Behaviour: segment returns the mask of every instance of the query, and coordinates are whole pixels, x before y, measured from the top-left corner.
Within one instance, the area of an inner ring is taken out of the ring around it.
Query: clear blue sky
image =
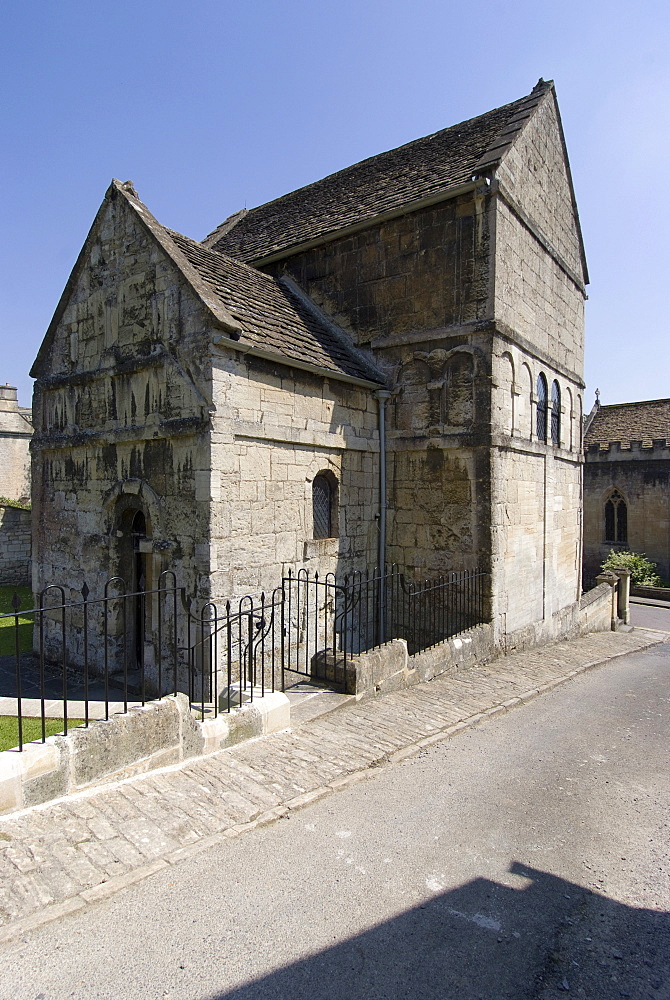
[[[358,160],[481,113],[528,93],[540,76],[555,80],[567,139],[591,275],[587,319],[587,408],[599,386],[603,403],[670,396],[670,337],[668,326],[670,203],[666,188],[670,164],[670,6],[666,0],[586,0],[555,3],[412,0],[236,0],[120,0],[110,5],[88,0],[17,0],[4,3],[0,12],[2,100],[2,256],[0,295],[1,381],[18,385],[20,402],[29,406],[31,389],[28,372],[72,266],[111,178],[132,179],[143,201],[163,224],[199,239],[239,207],[260,204]]]

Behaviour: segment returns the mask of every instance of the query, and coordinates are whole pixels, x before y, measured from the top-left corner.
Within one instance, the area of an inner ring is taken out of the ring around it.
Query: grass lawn
[[[30,609],[33,605],[33,596],[30,587],[0,586],[0,615],[13,612],[12,601],[14,593],[18,593],[23,608]],[[6,618],[0,618],[0,655],[11,655],[15,653],[14,616]],[[32,616],[23,616],[19,615],[19,646],[21,652],[29,652],[32,647],[32,639],[33,625]]]
[[[18,719],[14,716],[0,716],[0,752],[10,749],[18,746]],[[23,717],[23,744],[42,739],[41,718],[29,718]],[[63,732],[63,718],[59,719],[46,719],[46,735],[50,736]],[[69,719],[68,724],[68,729],[74,728],[84,723],[83,719]]]

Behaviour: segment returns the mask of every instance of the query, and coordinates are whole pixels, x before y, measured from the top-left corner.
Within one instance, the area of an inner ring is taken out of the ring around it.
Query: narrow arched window
[[[542,372],[537,379],[536,393],[537,397],[536,410],[536,435],[539,440],[547,442],[547,380]]]
[[[627,506],[625,500],[618,490],[614,490],[610,495],[605,504],[604,514],[605,528],[605,542],[616,544],[627,544]]]
[[[312,490],[313,520],[313,538],[318,539],[334,537],[336,520],[336,500],[337,490],[334,478],[327,474],[320,473],[313,479]]]
[[[551,440],[553,444],[560,445],[560,420],[561,398],[560,388],[558,383],[555,379],[552,384],[551,405]]]

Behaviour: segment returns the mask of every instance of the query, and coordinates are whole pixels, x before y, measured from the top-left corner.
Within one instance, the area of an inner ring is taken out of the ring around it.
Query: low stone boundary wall
[[[357,699],[376,694],[382,694],[409,687],[447,673],[454,673],[459,669],[478,663],[485,663],[493,657],[493,625],[486,624],[475,627],[467,632],[450,638],[439,644],[409,657],[407,643],[404,639],[395,639],[373,650],[354,656],[347,665],[347,693],[355,695]]]
[[[0,814],[5,814],[77,792],[97,784],[124,778],[193,757],[208,754],[251,738],[287,729],[290,723],[289,699],[281,693],[271,693],[210,720],[198,722],[189,708],[188,698],[182,694],[130,708],[128,712],[115,715],[108,720],[92,721],[87,728],[81,727],[70,730],[67,736],[51,736],[43,743],[24,744],[24,751],[12,750],[0,753]]]
[[[579,603],[579,615],[580,635],[592,632],[611,630],[612,612],[612,594],[610,584],[602,583],[583,595]]]
[[[664,587],[653,587],[631,586],[631,596],[639,597],[649,599],[653,599],[670,602],[670,588]]]
[[[0,504],[0,585],[31,586],[31,511],[20,508]]]
[[[66,736],[55,736],[42,743],[25,744],[23,752],[13,750],[0,753],[0,815],[77,792],[100,783],[116,780],[229,747],[244,740],[287,729],[291,723],[288,697],[276,691],[202,723],[194,717],[185,694],[170,696],[113,716],[107,721],[93,721],[88,728],[75,728]],[[433,678],[493,660],[503,651],[496,645],[494,624],[482,624],[410,657],[405,639],[396,639],[352,658],[347,665],[346,688],[357,700],[413,686]],[[604,582],[548,621],[508,638],[527,648],[592,632],[610,630],[612,618],[612,587]]]
[[[542,646],[547,643],[595,632],[612,630],[612,587],[604,582],[582,596],[581,600],[563,609],[546,622],[538,622],[519,632],[504,637],[504,650],[496,644],[493,624],[482,624],[412,656],[408,654],[406,641],[395,639],[375,649],[354,657],[347,665],[346,690],[358,699],[408,687],[431,679],[439,675],[454,673],[475,664],[484,664],[504,653]]]

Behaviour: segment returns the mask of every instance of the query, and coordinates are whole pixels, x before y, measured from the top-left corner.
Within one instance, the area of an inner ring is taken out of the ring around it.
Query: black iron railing
[[[144,705],[149,698],[179,690],[178,593],[174,572],[167,571],[160,575],[157,588],[128,593],[123,579],[116,577],[105,583],[102,597],[92,599],[86,582],[82,586],[79,599],[68,599],[66,589],[59,585],[50,585],[40,592],[36,606],[22,611],[18,594],[14,595],[11,614],[0,615],[0,627],[9,623],[13,633],[12,654],[1,657],[0,697],[15,699],[18,747],[22,747],[26,720],[40,719],[38,738],[45,742],[50,719],[58,719],[65,736],[72,718],[88,727],[92,709],[98,718],[109,719],[110,711],[127,711],[131,703]],[[151,617],[151,659],[147,662],[147,621]]]
[[[240,704],[265,695],[266,689],[274,692],[281,665],[283,650],[283,592],[280,586],[268,596],[263,593],[259,597],[245,596],[234,604],[229,601],[222,605],[209,601],[198,615],[188,612],[186,643],[188,654],[190,684],[189,695],[192,706],[199,706],[203,719],[209,712],[229,711]]]
[[[272,593],[222,603],[208,602],[199,610],[192,608],[172,571],[162,573],[155,588],[127,593],[125,581],[117,576],[106,582],[100,597],[92,597],[86,582],[73,600],[62,585],[47,586],[39,595],[36,606],[23,611],[15,594],[11,612],[0,616],[0,634],[4,629],[6,654],[0,657],[0,695],[15,705],[17,747],[36,738],[44,742],[51,731],[67,732],[72,719],[88,727],[89,722],[169,694],[185,693],[201,719],[209,719],[303,677],[347,689],[347,674],[355,656],[397,637],[407,640],[410,656],[485,621],[485,573],[479,571],[451,572],[433,580],[412,583],[394,565],[382,573],[377,570],[354,573],[339,580],[332,574],[289,573]],[[26,740],[24,722],[30,718],[31,733]],[[0,714],[14,714],[7,707]]]
[[[400,638],[407,640],[410,655],[435,645],[456,634],[487,620],[485,584],[487,574],[478,570],[447,573],[433,580],[411,582],[394,564],[382,573],[377,569],[353,573],[339,580],[332,574],[321,575],[302,569],[295,575],[289,573],[283,582],[288,641],[285,649],[284,672],[299,674],[345,686],[347,667],[355,655],[374,648],[391,639]]]

